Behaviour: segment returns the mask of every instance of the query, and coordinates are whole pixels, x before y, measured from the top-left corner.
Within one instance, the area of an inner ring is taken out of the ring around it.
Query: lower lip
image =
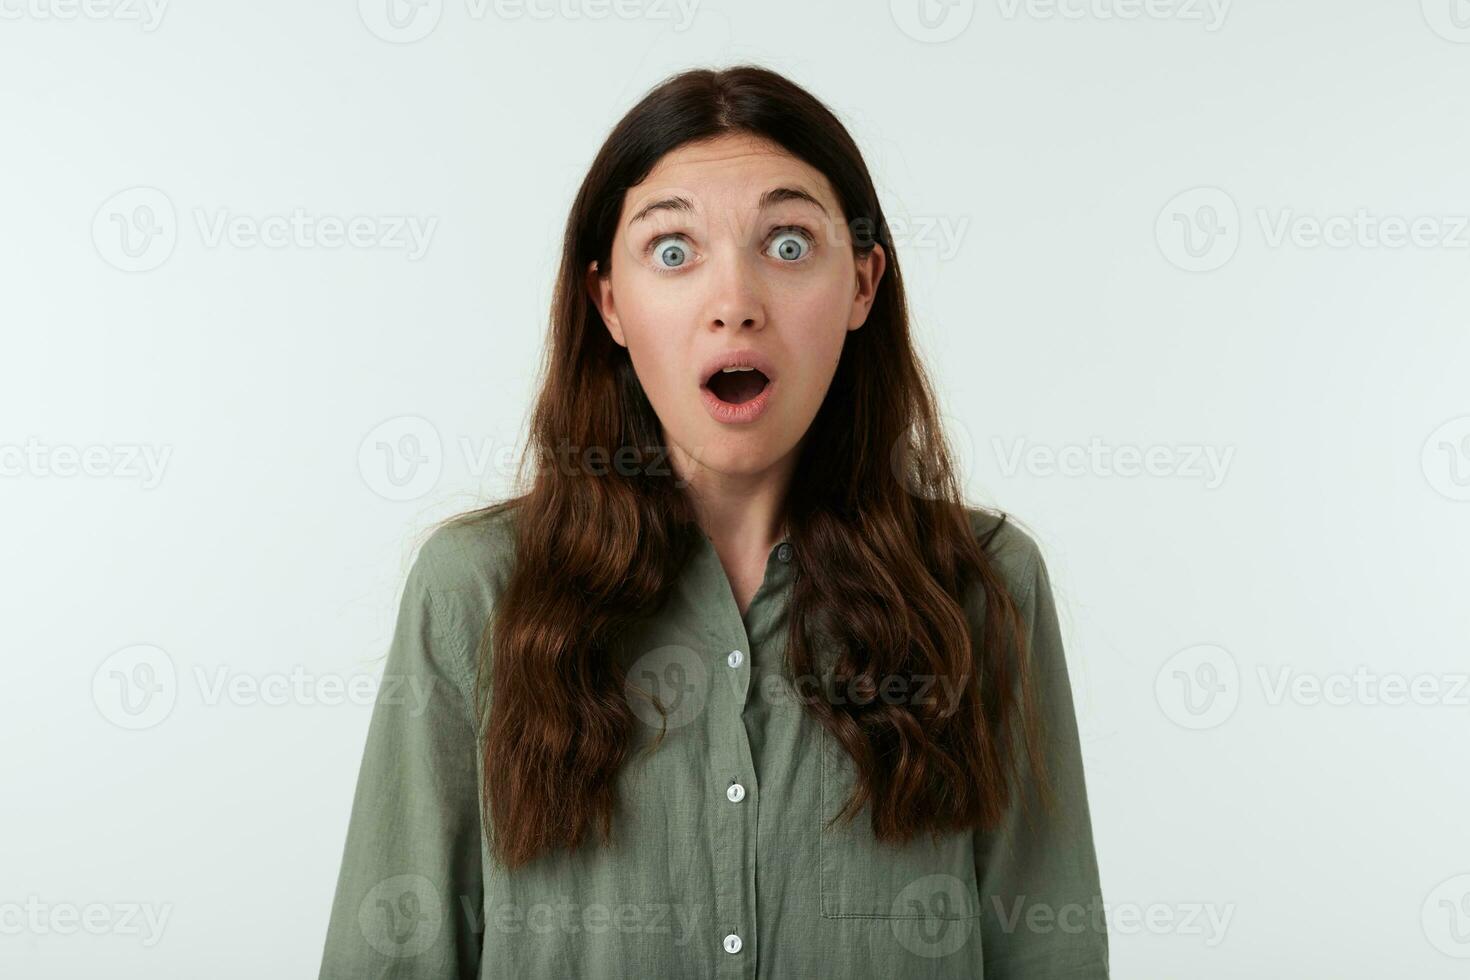
[[[707,387],[701,387],[701,393],[706,407],[712,418],[719,422],[729,424],[741,424],[753,422],[761,416],[768,408],[772,392],[776,382],[772,378],[755,398],[740,404],[734,404],[723,401]]]

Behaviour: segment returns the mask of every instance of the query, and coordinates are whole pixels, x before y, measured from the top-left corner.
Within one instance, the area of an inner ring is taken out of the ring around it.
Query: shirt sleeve
[[[371,718],[353,800],[319,976],[323,980],[366,980],[372,978],[472,978],[477,975],[481,952],[483,894],[478,762],[466,633],[454,593],[434,588],[430,557],[422,551],[409,573]]]
[[[1022,535],[1026,559],[1017,601],[1023,630],[1030,644],[1030,669],[1043,741],[1043,753],[1052,799],[1050,809],[1041,806],[1035,780],[1022,781],[1017,798],[997,829],[976,833],[976,872],[982,906],[981,923],[986,980],[1106,980],[1109,976],[1108,939],[1072,694],[1055,603],[1045,562],[1033,541]]]

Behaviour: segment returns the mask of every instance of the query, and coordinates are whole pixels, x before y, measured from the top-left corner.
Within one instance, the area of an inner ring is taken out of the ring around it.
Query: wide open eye
[[[689,256],[687,247],[679,236],[671,235],[661,237],[653,242],[649,249],[653,256],[655,267],[665,271],[680,267],[688,261]]]
[[[779,229],[773,238],[768,254],[787,262],[798,262],[806,258],[812,248],[811,238],[804,231],[795,228]]]

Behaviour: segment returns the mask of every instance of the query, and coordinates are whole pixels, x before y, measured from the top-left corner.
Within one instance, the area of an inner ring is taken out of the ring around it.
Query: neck
[[[674,450],[675,468],[684,483],[700,527],[721,550],[728,548],[763,555],[784,538],[787,530],[785,505],[794,474],[798,449],[794,450],[765,470],[736,474],[715,472],[686,461],[681,465],[678,451]]]

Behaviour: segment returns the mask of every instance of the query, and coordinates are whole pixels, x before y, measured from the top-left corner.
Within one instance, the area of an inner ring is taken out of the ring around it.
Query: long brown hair
[[[515,564],[481,641],[477,699],[483,726],[484,808],[496,857],[511,869],[555,849],[580,847],[591,828],[607,843],[616,806],[616,775],[630,754],[637,717],[626,700],[617,642],[631,625],[658,610],[689,553],[695,520],[687,495],[667,467],[606,466],[612,458],[660,460],[660,426],[624,348],[614,342],[586,291],[585,273],[594,259],[605,276],[625,192],[643,180],[663,155],[685,144],[733,133],[763,137],[825,174],[840,201],[859,256],[881,243],[888,260],[864,328],[849,333],[828,393],[805,438],[786,504],[786,534],[800,556],[792,583],[787,654],[792,677],[834,677],[841,688],[816,685],[800,692],[806,709],[836,738],[854,761],[857,785],[840,816],[849,818],[870,803],[874,836],[887,842],[996,824],[1013,799],[1024,769],[1042,774],[1017,610],[994,559],[976,537],[954,476],[931,391],[912,346],[897,253],[865,163],[848,132],[826,106],[791,81],[756,65],[682,72],[652,89],[613,129],[592,163],[568,216],[540,388],[520,466],[524,493],[453,519],[468,521],[515,508]],[[889,677],[938,681],[957,698],[905,701],[870,696],[878,683]],[[527,483],[525,466],[601,446],[602,467],[539,465]],[[985,598],[982,636],[972,637],[960,597],[977,583]]]

